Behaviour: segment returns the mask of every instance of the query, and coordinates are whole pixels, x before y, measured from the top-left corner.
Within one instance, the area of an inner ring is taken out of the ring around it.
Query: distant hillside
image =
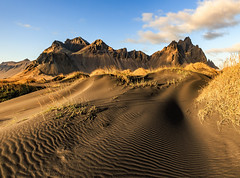
[[[0,65],[0,79],[11,77],[17,74],[18,73],[23,71],[31,62],[29,59],[25,59],[25,60],[18,62],[12,62],[14,61],[6,62],[2,62]]]

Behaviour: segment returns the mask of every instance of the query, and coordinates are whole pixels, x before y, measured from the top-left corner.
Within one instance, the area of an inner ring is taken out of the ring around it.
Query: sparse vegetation
[[[65,118],[69,120],[70,118],[70,120],[78,116],[85,116],[83,117],[86,121],[86,119],[94,120],[96,116],[96,114],[104,109],[97,108],[95,105],[80,104],[71,104],[73,105],[69,105],[61,107],[55,107],[50,109],[50,112],[54,113],[54,119],[58,119]],[[49,112],[48,110],[47,112]]]
[[[196,63],[192,63],[186,66],[184,69],[190,71],[200,73],[206,75],[210,77],[213,77],[219,74],[219,71],[215,70],[217,69],[212,68],[207,65],[203,63],[198,62]]]
[[[66,77],[63,75],[58,75],[51,80],[53,81],[60,81],[64,79]]]
[[[43,88],[44,87],[39,87],[26,84],[21,84],[5,83],[0,83],[0,102],[1,102],[17,97],[25,94],[30,93]]]
[[[146,80],[142,79],[143,80],[138,81],[134,83],[135,82],[128,84],[133,88],[138,88],[153,87],[158,87],[158,83],[156,81],[152,81],[148,80],[150,81]]]
[[[72,82],[78,79],[87,78],[89,77],[89,75],[85,73],[81,72],[74,72],[67,75],[63,75],[63,74],[58,75],[51,80],[53,81],[68,82]]]
[[[158,85],[157,81],[155,81],[146,77],[148,75],[147,74],[159,72],[164,71],[168,71],[179,74],[178,78],[167,81],[167,84],[176,84],[180,82],[188,76],[192,74],[192,72],[188,70],[186,70],[182,67],[174,66],[176,67],[163,67],[156,69],[145,69],[141,68],[136,70],[132,72],[129,70],[124,70],[122,71],[115,68],[112,68],[98,69],[94,71],[90,74],[90,76],[107,74],[112,76],[116,78],[118,82],[118,85],[124,85],[129,86],[133,88],[137,88],[152,87],[158,87]]]
[[[171,80],[167,80],[167,85],[174,85],[178,84],[181,80],[173,79]]]
[[[217,122],[219,126],[225,123],[231,123],[235,126],[240,126],[240,80],[239,76],[240,72],[240,65],[239,61],[240,57],[232,57],[225,62],[225,66],[219,75],[213,80],[202,90],[200,96],[196,99],[197,103],[203,105],[203,109],[200,110],[198,114],[202,122],[208,118],[211,118],[214,114],[218,114],[219,118]]]
[[[115,68],[108,68],[104,69],[98,69],[92,72],[90,76],[97,75],[101,75],[106,74],[111,76],[117,79],[118,85],[124,85],[129,86],[133,88],[137,88],[141,87],[141,88],[149,86],[152,87],[157,87],[157,82],[155,81],[150,80],[143,76],[137,76],[133,74],[134,73],[129,70],[124,70],[122,71]]]
[[[61,82],[72,82],[78,79],[84,79],[89,77],[89,75],[85,73],[81,72],[74,72],[70,74],[65,76],[62,80]]]

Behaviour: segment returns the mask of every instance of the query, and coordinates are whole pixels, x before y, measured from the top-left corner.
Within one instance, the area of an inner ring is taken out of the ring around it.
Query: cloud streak
[[[226,28],[238,25],[240,22],[238,15],[240,15],[240,0],[204,0],[198,2],[198,7],[195,9],[185,9],[176,13],[169,12],[164,15],[159,16],[152,13],[143,13],[141,20],[144,24],[142,28],[138,33],[139,38],[137,40],[131,39],[127,39],[128,42],[141,43],[145,42],[156,43],[163,43],[178,39],[182,37],[195,31],[199,31],[204,32],[203,37],[208,40],[214,39],[222,36],[226,33],[223,32]]]
[[[240,43],[236,43],[238,44],[234,44],[233,46],[226,48],[216,48],[207,50],[206,53],[213,54],[224,53],[228,52],[226,53],[236,53],[240,52]]]
[[[15,23],[19,26],[27,29],[39,30],[40,29],[32,26],[33,25],[27,24],[26,24],[18,22],[19,23]]]
[[[208,40],[211,40],[225,35],[225,33],[221,32],[217,32],[209,31],[203,35],[204,38]]]

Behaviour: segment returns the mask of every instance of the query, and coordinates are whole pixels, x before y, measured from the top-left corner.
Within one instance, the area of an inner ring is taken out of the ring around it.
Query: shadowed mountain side
[[[73,60],[71,59],[67,53],[61,52],[56,53],[52,52],[49,53],[43,53],[39,56],[37,60],[33,61],[29,66],[28,65],[24,71],[25,75],[26,73],[27,75],[28,71],[33,71],[37,69],[39,72],[40,70],[39,74],[43,73],[44,74],[50,75],[67,74],[78,70],[77,66],[75,65]]]
[[[134,70],[141,67],[146,68],[148,68],[147,62],[149,57],[143,53],[139,51],[135,51],[127,52],[125,54],[125,49],[122,50],[114,51],[110,51],[109,53],[97,54],[85,53],[76,55],[74,54],[73,53],[72,58],[75,62],[79,70],[85,72],[90,73],[95,70],[101,68],[109,68],[113,67],[118,69],[123,70],[127,69]]]

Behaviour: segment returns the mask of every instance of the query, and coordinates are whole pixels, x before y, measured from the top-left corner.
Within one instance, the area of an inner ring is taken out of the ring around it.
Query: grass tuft
[[[45,87],[39,87],[26,84],[20,84],[6,83],[2,82],[4,83],[0,83],[0,102],[4,102],[5,101],[22,95],[36,91]]]
[[[202,104],[203,108],[199,111],[198,115],[200,120],[203,121],[207,119],[207,118],[211,118],[215,113],[220,117],[217,121],[218,125],[220,126],[225,123],[231,123],[235,126],[240,126],[240,80],[239,76],[240,72],[240,68],[239,57],[234,56],[230,58],[226,63],[227,63],[219,75],[212,80],[205,88],[201,90],[201,94],[199,96],[196,100],[196,104]]]
[[[107,108],[102,109],[98,108],[94,105],[91,106],[86,104],[73,104],[71,105],[64,106],[60,107],[56,107],[52,108],[46,112],[49,112],[54,113],[53,119],[62,119],[64,118],[70,120],[75,118],[81,116],[85,119],[83,120],[93,120],[96,118],[96,114],[106,109]]]

